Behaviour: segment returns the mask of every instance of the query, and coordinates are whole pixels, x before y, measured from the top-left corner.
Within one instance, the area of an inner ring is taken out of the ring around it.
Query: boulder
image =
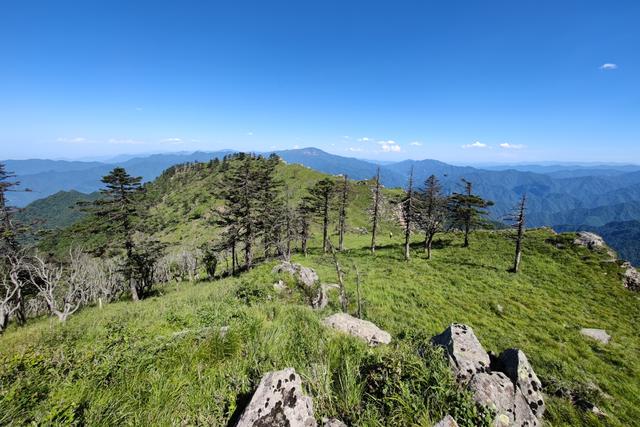
[[[286,261],[274,267],[273,272],[276,273],[287,273],[294,277],[298,281],[302,284],[307,287],[312,287],[318,283],[319,278],[316,272],[312,269],[301,265],[296,263],[286,262]]]
[[[488,372],[479,372],[472,377],[468,384],[468,388],[472,393],[475,401],[480,404],[487,407],[495,412],[495,416],[493,425],[497,427],[504,427],[516,425],[521,426],[538,426],[538,420],[529,408],[520,391],[514,384],[505,374],[498,372],[486,373]]]
[[[454,418],[449,415],[447,415],[434,426],[435,427],[458,427],[458,425]]]
[[[636,291],[636,292],[640,291],[640,274],[630,263],[626,262],[622,264],[622,268],[625,270],[623,278],[623,283],[626,288],[632,291]]]
[[[317,424],[314,417],[312,402],[310,398],[303,395],[301,380],[293,368],[287,368],[283,370],[267,373],[262,379],[249,404],[235,427],[273,427],[277,426],[300,427],[315,427]]]
[[[310,299],[311,306],[314,308],[324,308],[326,305],[328,300],[319,283],[319,278],[315,270],[296,263],[287,262],[285,261],[273,268],[273,273],[289,273],[300,285],[304,287],[306,292]]]
[[[611,336],[604,330],[600,329],[586,328],[582,328],[580,331],[581,334],[588,337],[598,341],[604,344],[608,344],[611,338]]]
[[[379,328],[374,324],[372,322],[356,318],[345,313],[336,313],[324,319],[323,323],[332,328],[359,338],[365,341],[371,346],[375,346],[379,344],[389,344],[391,340],[391,335],[387,332]]]
[[[538,419],[542,419],[545,409],[544,399],[542,393],[542,386],[540,381],[530,364],[525,354],[520,349],[509,349],[502,352],[499,357],[502,366],[502,370],[511,380],[521,392],[527,404],[533,413]]]
[[[431,340],[436,345],[444,347],[451,365],[459,381],[467,381],[477,373],[488,371],[490,366],[490,358],[469,326],[460,324],[452,324],[442,333]]]

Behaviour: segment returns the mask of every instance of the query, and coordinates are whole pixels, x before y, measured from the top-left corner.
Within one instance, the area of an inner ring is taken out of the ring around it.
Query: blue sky
[[[340,155],[387,160],[434,158],[451,162],[604,161],[640,163],[640,2],[634,1],[372,1],[125,1],[7,0],[0,7],[0,158],[77,158],[132,153],[223,149],[262,150],[315,146]]]

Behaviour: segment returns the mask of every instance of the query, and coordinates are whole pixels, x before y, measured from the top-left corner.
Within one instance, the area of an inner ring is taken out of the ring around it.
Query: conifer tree
[[[412,166],[410,173],[406,192],[401,204],[405,238],[404,247],[404,260],[410,260],[410,244],[411,232],[416,216],[416,199],[414,190],[413,175],[414,171]]]
[[[450,196],[448,202],[448,206],[450,217],[451,225],[462,229],[464,233],[464,242],[463,247],[469,247],[469,235],[471,230],[486,223],[485,218],[488,214],[487,208],[493,205],[492,201],[486,200],[472,193],[472,183],[462,178],[464,186],[464,193],[455,193]]]
[[[350,192],[350,186],[348,180],[348,176],[344,175],[339,191],[340,193],[338,222],[339,244],[338,250],[343,252],[344,248],[344,238],[346,231],[346,224],[347,208],[349,200]]]
[[[141,214],[140,207],[143,190],[141,183],[142,178],[130,176],[123,167],[116,167],[107,175],[102,178],[102,182],[105,186],[100,192],[102,197],[91,204],[90,210],[98,221],[98,226],[108,233],[112,241],[122,245],[125,253],[125,267],[123,272],[128,282],[133,301],[138,301],[145,296],[143,294],[147,287],[146,279],[139,281],[141,275],[136,272],[136,268],[140,266],[141,254],[136,251],[134,237],[136,226]]]
[[[425,232],[424,250],[427,255],[427,259],[431,259],[431,252],[433,239],[436,233],[441,231],[446,215],[446,200],[442,193],[442,188],[438,180],[435,175],[431,175],[426,179],[424,188],[420,194],[419,220],[420,228]]]
[[[329,178],[324,178],[316,183],[313,187],[309,189],[309,195],[307,198],[308,204],[314,215],[322,220],[323,234],[323,252],[329,252],[329,247],[328,234],[330,218],[330,208],[335,195],[336,186],[334,181]]]
[[[299,238],[301,247],[299,248],[306,258],[308,252],[308,240],[310,237],[310,229],[311,223],[312,209],[307,198],[303,198],[299,204],[296,210],[296,220]]]
[[[0,251],[6,254],[5,250],[14,253],[19,249],[17,240],[16,231],[12,219],[12,214],[14,213],[15,209],[8,205],[7,198],[7,193],[14,190],[12,189],[20,183],[12,180],[15,176],[15,175],[7,171],[4,164],[0,162]]]

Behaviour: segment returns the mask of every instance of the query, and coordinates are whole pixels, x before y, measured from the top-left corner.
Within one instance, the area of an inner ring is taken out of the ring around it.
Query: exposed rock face
[[[301,382],[300,378],[292,367],[283,370],[267,373],[262,379],[248,406],[244,411],[236,427],[315,427],[317,424],[314,417],[312,402],[310,398],[303,395]]]
[[[582,328],[579,332],[583,335],[591,338],[600,342],[604,344],[608,344],[611,338],[611,336],[604,330],[600,329],[586,328]]]
[[[521,351],[517,349],[509,349],[502,352],[499,357],[502,365],[502,370],[521,391],[524,399],[535,416],[540,420],[546,410],[542,393],[542,386],[540,381],[531,366],[525,354]]]
[[[498,356],[490,356],[483,348],[470,327],[458,324],[452,324],[441,334],[432,339],[433,343],[445,348],[450,363],[460,383],[466,384],[477,402],[488,407],[496,412],[493,425],[498,427],[509,426],[535,426],[539,425],[545,409],[540,382],[523,352],[517,349],[508,349]]]
[[[324,324],[328,326],[366,341],[369,345],[374,346],[381,344],[389,344],[391,340],[391,335],[387,332],[379,328],[371,322],[353,317],[345,313],[336,313],[324,319]]]
[[[577,232],[573,243],[576,245],[583,246],[587,248],[592,251],[605,250],[611,257],[614,261],[617,257],[615,253],[606,243],[602,237],[594,233],[588,232]]]
[[[626,262],[621,266],[625,271],[623,281],[624,286],[628,289],[636,292],[640,291],[640,274],[630,263]]]
[[[467,381],[477,373],[488,371],[490,364],[489,356],[483,348],[473,331],[469,326],[458,324],[452,324],[441,334],[432,339],[434,344],[444,347],[446,351],[451,365],[459,381]]]
[[[446,416],[433,427],[458,427],[458,425],[454,418],[449,415]]]
[[[606,248],[606,244],[603,238],[595,233],[587,232],[577,232],[574,240],[574,244],[586,247],[591,250],[598,250],[596,249]]]

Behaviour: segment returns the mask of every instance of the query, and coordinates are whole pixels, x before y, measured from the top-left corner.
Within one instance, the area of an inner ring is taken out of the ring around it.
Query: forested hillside
[[[443,351],[429,340],[453,322],[471,326],[487,350],[498,352],[515,347],[525,352],[542,385],[546,408],[543,421],[551,425],[632,425],[638,417],[640,342],[634,326],[640,319],[640,301],[624,279],[625,271],[604,248],[577,246],[574,234],[558,235],[548,229],[526,230],[520,241],[521,263],[514,271],[515,230],[483,230],[485,202],[470,190],[447,198],[435,179],[410,191],[377,188],[376,180],[350,181],[270,158],[241,155],[215,161],[174,166],[146,185],[117,167],[106,177],[101,199],[84,205],[91,214],[41,243],[40,250],[8,261],[32,273],[16,280],[36,286],[24,294],[26,320],[12,319],[0,338],[0,424],[126,424],[149,425],[180,424],[235,425],[265,372],[291,367],[302,376],[305,393],[313,399],[316,419],[337,418],[352,426],[431,425],[450,413],[461,426],[488,425],[496,414],[475,401],[472,391],[457,384]],[[324,319],[337,311],[370,321],[390,333],[391,343],[374,347],[328,328]],[[602,343],[582,334],[582,328],[604,329],[611,339]],[[297,264],[314,269],[297,278],[286,271]],[[372,245],[372,221],[376,219],[376,234]],[[434,236],[430,252],[425,241]]]

